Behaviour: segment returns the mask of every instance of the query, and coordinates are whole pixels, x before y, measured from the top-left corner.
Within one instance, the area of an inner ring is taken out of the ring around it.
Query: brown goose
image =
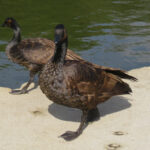
[[[55,45],[53,41],[47,39],[41,38],[36,38],[21,40],[21,37],[20,28],[18,24],[15,19],[11,18],[6,18],[2,26],[4,27],[8,27],[12,29],[13,29],[14,33],[12,40],[9,43],[6,48],[6,53],[9,59],[15,63],[25,66],[30,72],[30,78],[27,84],[20,90],[12,90],[11,94],[22,94],[27,92],[27,89],[32,82],[33,82],[35,74],[37,74],[41,69],[43,65],[44,64],[51,58],[54,52],[54,49]],[[76,59],[80,59],[80,57],[73,52],[69,50],[68,51],[66,59],[71,59],[69,60]]]
[[[68,41],[66,30],[62,24],[58,24],[55,29],[55,52],[53,56],[43,68],[41,72],[39,77],[39,81],[40,87],[43,92],[49,99],[58,104],[64,105],[69,107],[81,109],[83,113],[81,118],[81,122],[79,128],[74,132],[72,131],[68,131],[60,136],[66,140],[72,140],[79,136],[82,132],[84,128],[88,121],[93,121],[99,118],[99,111],[98,113],[97,105],[107,100],[111,97],[117,95],[128,94],[132,92],[132,91],[128,84],[122,81],[118,76],[108,72],[103,69],[98,67],[94,67],[89,63],[84,63],[83,61],[71,60],[65,60],[66,55],[67,51]],[[133,80],[137,78],[132,77]]]
[[[9,59],[15,63],[25,66],[29,71],[30,73],[30,78],[27,84],[20,90],[12,90],[11,94],[22,94],[27,92],[27,89],[34,79],[34,77],[41,69],[43,65],[47,63],[47,62],[52,56],[54,52],[55,46],[54,42],[50,40],[42,38],[36,38],[21,40],[21,37],[20,28],[18,24],[15,19],[11,18],[6,18],[2,26],[11,28],[14,32],[13,38],[12,39],[9,43],[6,48],[6,53]],[[100,68],[105,70],[106,71],[116,75],[122,78],[134,80],[136,79],[131,77],[133,76],[130,76],[124,71],[117,69],[107,67],[99,66],[100,65],[93,64],[84,60],[79,56],[72,51],[68,49],[66,59],[69,60],[78,60],[83,62],[81,63],[85,63],[90,65],[94,67],[95,68]]]

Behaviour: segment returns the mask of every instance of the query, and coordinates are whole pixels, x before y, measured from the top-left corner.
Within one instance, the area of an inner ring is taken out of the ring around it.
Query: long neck
[[[8,44],[6,47],[6,51],[8,51],[8,53],[10,49],[11,51],[11,48],[19,44],[21,40],[20,28],[18,27],[14,28],[13,27],[14,34],[12,39]]]
[[[60,45],[55,47],[55,52],[52,58],[52,62],[56,64],[64,64],[65,59],[67,50],[68,43],[67,40],[65,41],[61,44]]]
[[[14,34],[12,39],[10,43],[18,44],[21,40],[21,36],[20,29],[18,26],[14,28],[13,29]]]

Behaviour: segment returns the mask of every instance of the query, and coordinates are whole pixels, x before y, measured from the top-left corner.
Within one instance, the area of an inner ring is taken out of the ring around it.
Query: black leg
[[[88,111],[83,111],[82,117],[81,118],[81,122],[79,128],[78,127],[77,131],[73,132],[74,131],[68,131],[61,135],[60,137],[64,138],[66,141],[70,141],[78,137],[83,131],[83,130],[87,124],[87,121]]]
[[[31,72],[30,73],[30,77],[28,83],[20,90],[13,90],[9,93],[16,95],[23,94],[27,93],[27,90],[29,86],[33,81],[35,76],[35,73]]]
[[[89,111],[88,114],[87,121],[90,122],[94,121],[99,120],[100,116],[100,114],[98,108],[96,106],[96,108]]]

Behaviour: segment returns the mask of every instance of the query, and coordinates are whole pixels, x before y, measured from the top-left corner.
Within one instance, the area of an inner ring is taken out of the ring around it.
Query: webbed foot
[[[65,133],[60,136],[61,137],[65,139],[66,141],[70,141],[73,140],[79,136],[80,135],[76,132],[70,131],[66,131]]]
[[[83,113],[81,119],[80,125],[76,132],[70,131],[68,131],[61,135],[60,137],[64,138],[66,141],[70,141],[73,140],[79,136],[82,132],[85,126],[87,126],[87,121],[86,123],[88,112],[87,110],[83,110]]]
[[[26,89],[21,89],[23,90],[13,90],[9,93],[11,94],[16,95],[24,94],[28,92]]]

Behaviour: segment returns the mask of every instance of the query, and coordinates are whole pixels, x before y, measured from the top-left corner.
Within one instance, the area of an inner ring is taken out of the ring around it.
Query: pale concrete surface
[[[146,67],[144,68],[136,69],[129,72],[129,74],[133,75],[140,80],[137,82],[133,82],[127,81],[130,85],[133,90],[133,94],[129,95],[114,97],[105,103],[98,106],[101,114],[100,120],[89,124],[80,137],[73,141],[69,142],[64,141],[63,139],[58,137],[67,130],[76,130],[79,125],[81,114],[79,110],[68,108],[55,104],[48,100],[38,87],[37,89],[33,90],[28,94],[22,95],[13,95],[9,94],[10,89],[2,87],[0,87],[0,150],[116,150],[150,150],[150,67]]]

